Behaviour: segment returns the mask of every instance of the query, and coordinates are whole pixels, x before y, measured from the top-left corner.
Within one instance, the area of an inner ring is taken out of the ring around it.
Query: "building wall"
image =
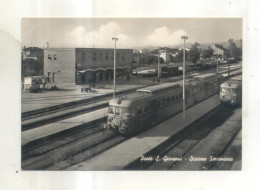
[[[78,71],[86,69],[109,68],[113,68],[114,62],[114,58],[113,60],[114,55],[114,51],[113,49],[93,48],[77,48],[76,51],[76,67],[77,71]],[[117,56],[116,67],[124,67],[128,66],[131,70],[132,69],[133,55],[133,50],[131,49],[117,49]]]
[[[44,49],[44,75],[48,76],[48,72],[49,73],[50,81],[51,83],[53,80],[53,74],[54,72],[54,83],[75,83],[75,76],[76,56],[76,52],[75,48],[46,48],[48,49]]]

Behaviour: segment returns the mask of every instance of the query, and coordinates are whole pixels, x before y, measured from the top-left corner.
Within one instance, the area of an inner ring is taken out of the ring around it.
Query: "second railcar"
[[[226,104],[241,106],[242,104],[242,75],[241,75],[234,77],[227,81],[221,84],[220,89],[220,99],[222,103],[228,103]]]

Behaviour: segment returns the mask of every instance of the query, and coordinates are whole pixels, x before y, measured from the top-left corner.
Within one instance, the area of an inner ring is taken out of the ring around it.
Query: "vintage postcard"
[[[21,170],[75,171],[134,170],[186,171],[241,170],[242,166],[242,85],[243,51],[242,18],[227,18],[23,18],[21,25],[22,38],[21,43]]]

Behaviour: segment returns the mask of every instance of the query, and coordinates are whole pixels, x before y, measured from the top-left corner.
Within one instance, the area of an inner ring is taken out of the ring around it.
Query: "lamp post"
[[[160,77],[160,55],[159,53],[158,60],[158,81]]]
[[[189,39],[188,38],[187,36],[181,36],[181,40],[182,39],[184,40],[183,49],[183,119],[185,119],[185,40]]]
[[[111,39],[115,41],[114,50],[114,70],[113,85],[113,100],[115,98],[116,88],[116,41],[120,40],[119,39],[114,37],[112,37],[113,38]]]
[[[219,69],[218,56],[219,52],[219,48],[217,48],[217,75],[219,71]]]

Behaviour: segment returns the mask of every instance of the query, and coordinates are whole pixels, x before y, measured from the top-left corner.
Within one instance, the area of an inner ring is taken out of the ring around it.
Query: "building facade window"
[[[51,60],[52,58],[50,54],[48,54],[48,59]]]
[[[95,62],[96,58],[96,53],[94,51],[93,55],[93,59]]]
[[[110,53],[106,52],[106,60],[110,59],[109,58],[109,54]]]
[[[54,60],[57,60],[56,54],[54,54]]]

